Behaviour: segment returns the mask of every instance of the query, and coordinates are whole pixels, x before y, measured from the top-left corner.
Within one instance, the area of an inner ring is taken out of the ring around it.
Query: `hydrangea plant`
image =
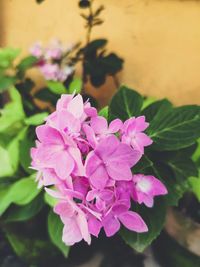
[[[55,251],[45,233],[47,228],[51,242],[67,256],[69,252],[69,245],[84,239],[90,243],[90,235],[97,236],[100,229],[108,236],[118,232],[130,246],[141,252],[158,236],[164,225],[167,206],[175,206],[183,194],[189,187],[188,183],[189,177],[198,175],[198,170],[192,156],[196,148],[196,142],[200,135],[200,107],[194,105],[175,107],[166,99],[152,102],[146,99],[136,92],[123,86],[114,96],[109,105],[98,112],[88,101],[84,103],[80,95],[65,95],[58,101],[55,112],[47,117],[47,113],[28,116],[24,111],[20,96],[17,90],[13,89],[8,92],[12,101],[3,108],[0,119],[1,125],[0,129],[1,139],[0,153],[4,161],[0,173],[0,202],[1,226],[16,253],[30,262],[35,262],[36,255],[41,257],[48,251]],[[35,170],[28,168],[32,162],[28,151],[34,144],[35,135],[34,128],[41,123],[45,117],[45,124],[37,127],[37,147],[32,149],[33,167],[40,171],[36,177],[41,188],[37,189]],[[30,245],[35,252],[27,251]],[[47,190],[42,190],[43,185]],[[110,225],[115,226],[110,229]]]

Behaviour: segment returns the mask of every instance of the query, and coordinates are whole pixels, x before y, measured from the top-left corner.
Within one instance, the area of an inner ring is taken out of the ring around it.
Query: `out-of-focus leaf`
[[[19,93],[15,88],[11,88],[9,91],[9,93],[11,100],[10,102],[6,104],[2,110],[0,110],[0,133],[5,132],[10,135],[11,134],[15,135],[14,134],[23,126],[23,123],[22,122],[25,117],[25,115],[22,104],[21,97]]]
[[[32,56],[28,56],[24,58],[23,58],[19,64],[17,66],[18,71],[17,76],[18,74],[19,78],[22,78],[24,75],[26,70],[34,66],[38,61],[38,59],[36,57]]]
[[[44,195],[44,199],[45,203],[49,205],[50,207],[54,207],[58,202],[58,200],[54,198],[45,192]]]
[[[41,193],[39,196],[34,199],[29,204],[22,206],[14,206],[10,207],[3,217],[3,219],[4,223],[17,222],[29,220],[41,211],[41,210],[44,206],[43,196]]]
[[[104,118],[108,119],[108,106],[106,106],[99,111],[99,116],[103,116]]]
[[[64,244],[62,240],[62,234],[64,225],[63,224],[61,220],[57,214],[53,213],[51,210],[48,216],[48,229],[49,235],[53,244],[57,247],[59,248],[59,249],[65,257],[67,257],[69,253],[69,247]]]
[[[0,205],[0,215],[2,215],[5,211],[12,203],[18,205],[25,205],[32,201],[39,193],[40,191],[37,187],[37,185],[35,181],[35,173],[27,178],[23,178],[9,186],[6,194],[1,198]]]
[[[0,68],[6,69],[7,68],[11,67],[12,65],[13,60],[20,54],[20,49],[10,48],[1,48],[0,51]]]
[[[24,120],[25,124],[29,126],[31,125],[36,126],[41,124],[44,123],[44,119],[48,116],[48,113],[46,112],[41,112],[43,113],[39,113],[27,118]]]
[[[73,80],[70,84],[68,92],[71,94],[76,93],[74,94],[79,94],[81,92],[82,86],[82,80],[77,78]]]
[[[197,177],[190,177],[189,180],[190,189],[195,195],[199,201],[200,203],[200,170],[199,172],[199,176]]]
[[[0,75],[0,92],[7,90],[15,84],[17,80],[16,77],[12,76],[3,76],[1,77]]]
[[[63,94],[67,93],[67,91],[65,87],[61,82],[53,81],[49,81],[48,80],[47,85],[49,89],[52,93],[60,95]]]

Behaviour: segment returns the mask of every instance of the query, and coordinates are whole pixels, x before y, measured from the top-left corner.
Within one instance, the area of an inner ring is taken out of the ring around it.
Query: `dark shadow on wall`
[[[4,5],[3,1],[0,0],[0,47],[4,45],[4,38],[5,34],[4,23]]]

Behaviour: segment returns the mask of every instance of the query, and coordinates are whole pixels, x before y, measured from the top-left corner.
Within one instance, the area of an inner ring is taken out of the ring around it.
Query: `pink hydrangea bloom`
[[[144,147],[151,143],[150,138],[142,132],[148,127],[144,117],[132,118],[123,123],[118,119],[114,120],[108,125],[106,119],[98,115],[96,109],[92,107],[88,101],[84,103],[81,95],[62,95],[56,106],[56,111],[46,118],[45,124],[36,128],[36,132],[37,136],[36,147],[31,149],[32,164],[32,168],[38,171],[37,180],[39,188],[44,186],[47,193],[58,200],[54,210],[60,217],[64,225],[63,232],[63,242],[67,245],[72,245],[84,239],[89,245],[91,242],[91,236],[98,236],[101,230],[105,231],[106,236],[110,237],[119,231],[121,225],[132,231],[140,233],[148,230],[147,226],[139,214],[131,210],[132,202],[143,203],[149,207],[153,206],[154,197],[166,194],[167,190],[163,184],[156,177],[140,174],[132,175],[132,171],[144,152]],[[48,187],[53,186],[53,190]]]

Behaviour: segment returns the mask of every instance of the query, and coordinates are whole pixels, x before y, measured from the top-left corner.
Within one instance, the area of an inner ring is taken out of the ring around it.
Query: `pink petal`
[[[96,134],[102,134],[106,132],[108,127],[108,125],[107,121],[104,117],[98,116],[99,117],[94,117],[92,118],[90,123],[92,128]]]
[[[103,165],[99,165],[95,171],[91,174],[89,178],[91,182],[91,183],[95,188],[99,189],[103,189],[106,185],[107,182],[109,178],[104,166]]]
[[[119,219],[117,219],[113,216],[108,216],[108,217],[104,219],[102,223],[103,223],[103,226],[107,237],[113,236],[114,234],[118,232],[120,228],[120,224],[118,220]]]
[[[102,140],[97,146],[95,150],[95,153],[99,156],[105,161],[109,159],[111,155],[112,155],[119,145],[119,140],[113,135],[114,136],[110,136]]]
[[[54,208],[54,212],[59,215],[61,216],[61,219],[62,217],[64,221],[64,218],[68,218],[73,216],[75,211],[74,210],[73,206],[69,203],[67,201],[63,201],[61,202],[60,202],[57,204],[56,205]]]
[[[83,211],[80,210],[77,215],[76,217],[78,225],[79,225],[79,228],[82,236],[85,241],[89,244],[91,243],[91,237],[89,233],[87,219],[86,221],[86,216],[83,212]]]
[[[122,224],[127,228],[132,231],[133,231],[140,233],[149,231],[147,226],[143,220],[140,216],[140,215],[135,212],[129,211],[126,212],[122,214],[118,217]]]
[[[109,163],[110,163],[118,161],[118,162],[128,164],[130,168],[131,167],[137,163],[140,159],[142,155],[141,154],[139,151],[134,150],[126,144],[120,144],[114,152],[113,153],[111,158],[110,156]]]
[[[71,133],[78,133],[80,131],[81,125],[80,120],[74,117],[71,113],[66,110],[62,110],[58,112],[58,128],[63,131]]]
[[[77,222],[73,216],[72,218],[70,218],[66,219],[65,224],[63,230],[63,234],[62,239],[64,243],[68,246],[71,246],[78,242],[80,242],[83,238],[81,232],[77,223]]]
[[[121,120],[120,119],[116,119],[114,120],[110,123],[108,131],[110,132],[108,133],[114,133],[118,132],[121,128],[123,124]]]
[[[78,148],[70,147],[69,146],[68,151],[70,155],[74,160],[75,165],[74,174],[76,175],[85,176],[85,169],[83,165],[80,151]]]
[[[145,122],[145,116],[139,116],[139,117],[132,119],[134,120],[130,119],[127,130],[128,134],[129,133],[133,131],[138,132],[144,131],[149,125],[149,123]]]
[[[84,133],[85,131],[86,137],[90,145],[93,149],[96,147],[97,143],[96,137],[94,132],[92,128],[86,124],[85,125],[84,123],[83,128]]]
[[[102,163],[102,161],[92,150],[88,155],[85,162],[86,172],[86,176],[89,177],[90,177],[90,176]]]
[[[54,161],[54,166],[56,174],[63,180],[68,178],[72,172],[74,168],[74,164],[75,164],[73,159],[69,154],[67,151],[62,151],[58,153],[57,154],[54,158],[53,163]]]
[[[76,96],[68,103],[67,109],[70,113],[74,115],[74,117],[79,118],[82,116],[83,112],[83,108],[84,108],[83,104],[83,100],[81,95],[80,94]]]
[[[40,142],[50,144],[63,144],[63,139],[59,132],[55,129],[50,127],[51,126],[45,125],[41,125],[43,126],[38,126],[36,129],[36,134]]]
[[[92,216],[90,216],[88,221],[88,225],[90,234],[94,235],[94,236],[98,237],[100,231],[102,226],[101,222],[94,217]]]
[[[113,161],[108,164],[106,168],[107,171],[109,176],[113,179],[118,181],[122,181],[123,180],[128,181],[132,180],[132,173],[129,166],[125,163],[121,163],[120,161]]]

